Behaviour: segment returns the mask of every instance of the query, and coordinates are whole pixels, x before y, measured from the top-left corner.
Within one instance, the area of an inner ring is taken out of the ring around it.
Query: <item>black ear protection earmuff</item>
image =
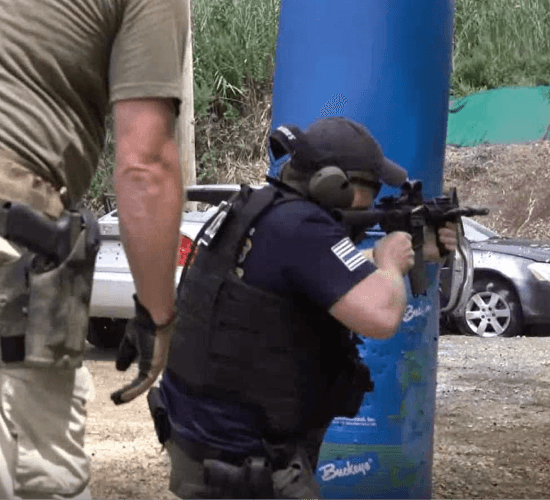
[[[317,171],[312,177],[309,183],[309,193],[310,197],[324,207],[329,209],[336,208],[351,208],[354,197],[354,190],[345,172],[338,167],[334,166],[326,166]]]
[[[341,208],[350,208],[354,198],[354,190],[345,172],[337,166],[324,166],[315,172],[310,178],[305,195],[326,209]],[[288,153],[292,158],[291,164],[284,168],[291,168],[301,175],[308,176],[313,172],[318,164],[316,152],[307,141],[307,137],[298,127],[290,125],[282,125],[272,132],[269,138],[270,148],[275,161]]]

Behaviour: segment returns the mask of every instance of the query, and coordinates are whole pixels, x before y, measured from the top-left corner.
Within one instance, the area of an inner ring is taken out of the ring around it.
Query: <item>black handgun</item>
[[[72,211],[66,211],[55,221],[49,219],[39,212],[22,203],[6,203],[0,207],[0,235],[8,240],[26,247],[31,251],[42,255],[53,261],[56,265],[64,261],[69,255],[75,243],[81,232],[87,225],[91,225],[95,222],[92,215],[84,212]],[[98,231],[92,231],[91,237],[99,242],[99,235]]]

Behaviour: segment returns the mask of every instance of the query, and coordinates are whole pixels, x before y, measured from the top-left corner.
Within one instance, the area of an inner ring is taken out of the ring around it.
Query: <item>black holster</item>
[[[153,419],[155,429],[159,442],[163,445],[170,439],[171,427],[166,407],[162,400],[160,393],[160,389],[157,387],[153,387],[149,392],[147,396],[147,400],[150,412]]]
[[[264,449],[267,457],[248,457],[240,466],[218,460],[204,459],[204,483],[211,488],[214,497],[225,498],[319,498],[320,491],[305,448],[292,442],[277,444],[270,444],[264,440]]]

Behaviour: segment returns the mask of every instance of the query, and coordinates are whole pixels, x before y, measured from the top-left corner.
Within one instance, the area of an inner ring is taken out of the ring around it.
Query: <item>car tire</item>
[[[118,348],[124,334],[125,327],[127,320],[123,319],[101,318],[90,318],[89,324],[89,328],[87,337],[87,341],[94,346],[101,349],[114,349]]]
[[[482,337],[512,337],[521,334],[523,327],[523,316],[520,303],[516,293],[512,286],[498,278],[485,276],[479,279],[474,279],[472,292],[463,310],[457,318],[457,326],[462,334],[475,335]]]

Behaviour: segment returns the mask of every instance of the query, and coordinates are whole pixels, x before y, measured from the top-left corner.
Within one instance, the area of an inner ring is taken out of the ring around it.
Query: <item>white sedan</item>
[[[107,214],[99,219],[101,246],[96,259],[90,308],[90,324],[88,340],[94,346],[108,348],[117,347],[123,334],[126,321],[134,315],[134,303],[132,297],[135,292],[134,283],[120,238],[117,210],[110,210]],[[203,212],[196,211],[184,213],[180,229],[181,237],[178,266],[176,274],[176,284],[178,283],[185,261],[190,250],[192,242],[205,222],[216,212],[219,203],[239,191],[240,185],[205,185],[186,188],[188,200],[208,203],[214,206]]]

